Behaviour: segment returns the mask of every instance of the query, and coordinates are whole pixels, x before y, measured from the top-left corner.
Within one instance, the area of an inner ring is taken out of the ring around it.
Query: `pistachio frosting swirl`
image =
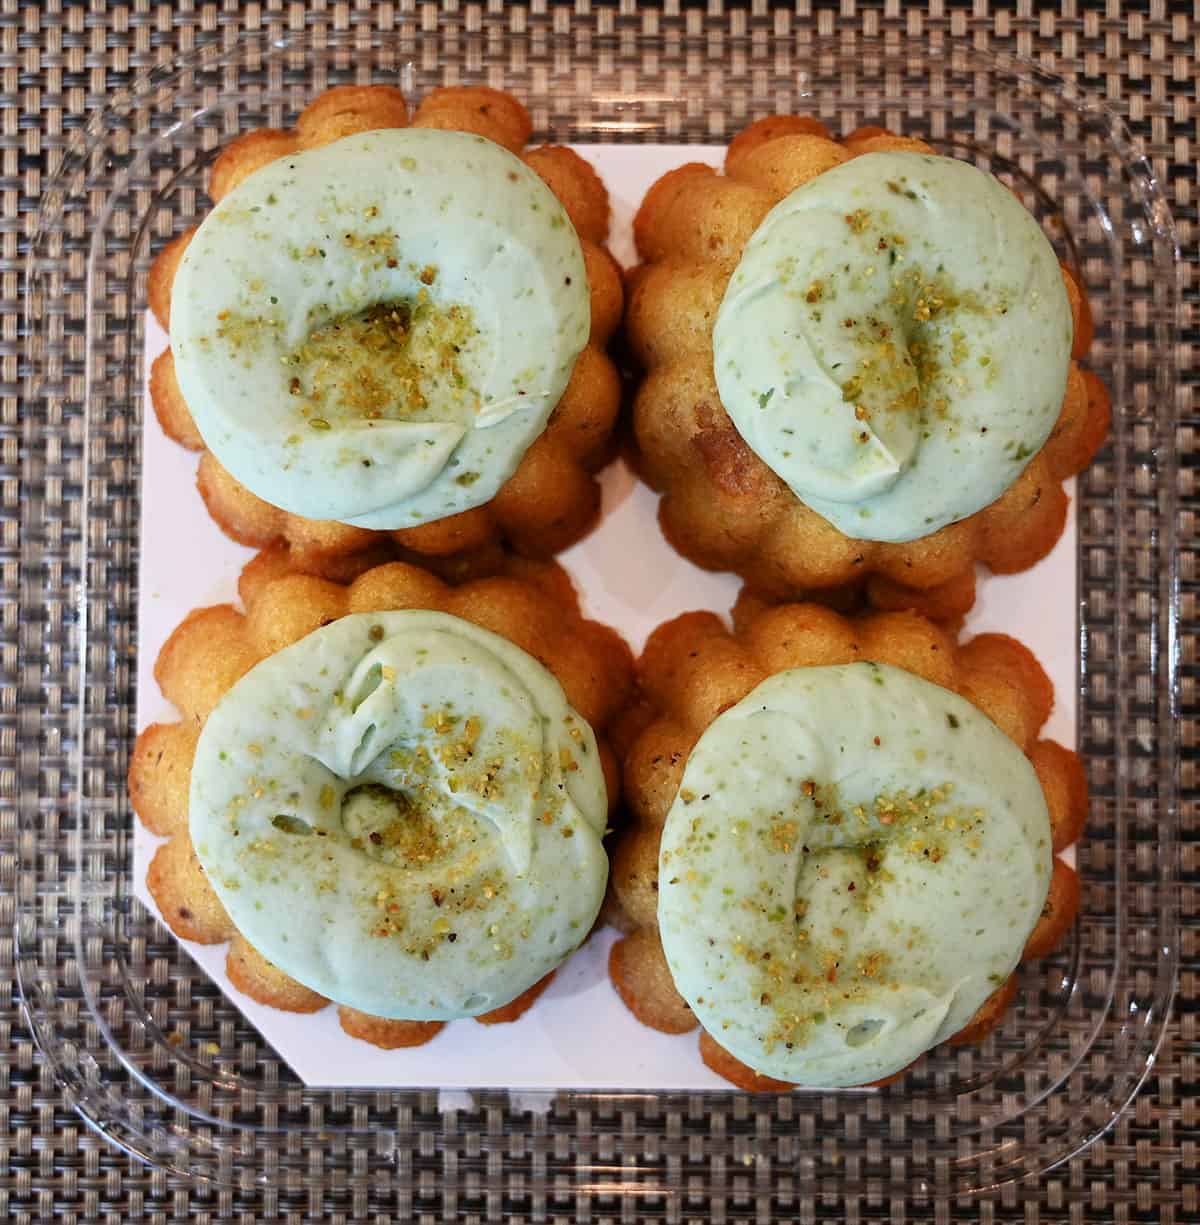
[[[507,1003],[552,970],[587,936],[603,898],[608,864],[601,843],[606,817],[606,790],[593,731],[568,703],[556,679],[538,662],[506,639],[446,613],[413,610],[348,615],[259,663],[220,700],[202,729],[191,776],[190,835],[208,877],[240,933],[279,968],[316,992],[376,1016],[421,1020],[477,1015]]]
[[[171,293],[171,337],[179,383],[205,444],[228,471],[257,496],[292,513],[377,529],[407,528],[481,505],[492,498],[542,431],[589,336],[590,300],[580,242],[562,206],[535,172],[508,151],[481,137],[439,130],[391,129],[356,135],[270,163],[247,178],[212,210],[186,249]]]
[[[1065,392],[1072,338],[1071,311],[1056,256],[1036,221],[1000,181],[962,161],[918,153],[865,154],[821,174],[791,193],[770,212],[752,236],[726,290],[714,329],[714,370],[723,404],[748,445],[804,503],[852,539],[894,542],[917,540],[990,504],[1014,483],[1055,425]]]
[[[860,1085],[896,1072],[963,1026],[1014,969],[1046,899],[1052,863],[1048,810],[1036,773],[1022,751],[974,706],[957,695],[892,666],[861,664],[797,669],[773,675],[709,726],[690,756],[661,839],[658,918],[664,950],[677,987],[714,1038],[747,1065],[766,1075],[810,1086]]]

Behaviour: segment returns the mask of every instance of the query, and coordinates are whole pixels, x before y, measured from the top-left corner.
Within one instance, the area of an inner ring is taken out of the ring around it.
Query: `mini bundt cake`
[[[621,394],[617,373],[604,348],[622,316],[623,292],[619,269],[604,247],[610,215],[606,188],[586,161],[566,147],[524,148],[532,126],[523,105],[509,95],[481,87],[451,87],[430,92],[411,117],[401,92],[383,85],[330,88],[305,108],[292,129],[250,131],[223,148],[209,174],[214,213],[162,249],[149,272],[149,305],[173,343],[153,362],[149,391],[158,420],[168,437],[202,454],[197,483],[211,515],[230,537],[257,548],[284,540],[296,568],[337,579],[355,554],[372,554],[390,537],[405,554],[442,558],[505,546],[544,558],[575,542],[593,523],[600,500],[594,474],[608,457]],[[323,194],[331,181],[345,197]],[[429,203],[413,216],[412,199]]]
[[[963,161],[937,157],[925,143],[871,128],[836,142],[818,121],[783,115],[751,124],[728,147],[722,173],[699,163],[673,169],[650,188],[634,221],[640,264],[628,276],[627,336],[644,371],[633,413],[640,472],[661,493],[662,528],[676,549],[705,568],[733,570],[764,594],[788,600],[847,585],[864,587],[876,606],[959,616],[973,600],[975,561],[1008,574],[1043,558],[1062,532],[1068,503],[1061,482],[1085,466],[1108,432],[1109,402],[1102,381],[1077,365],[1092,341],[1093,322],[1075,276],[1057,261],[1038,225],[1004,186]]]
[[[747,1089],[875,1083],[890,1078],[939,1041],[982,1041],[1013,998],[1017,963],[1051,953],[1072,921],[1079,903],[1078,877],[1057,853],[1078,839],[1087,812],[1086,778],[1077,755],[1038,735],[1052,707],[1052,687],[1030,651],[1008,636],[986,633],[960,645],[942,628],[912,611],[844,616],[812,603],[768,607],[741,603],[732,634],[713,613],[686,614],[654,631],[637,666],[641,699],[624,718],[619,740],[629,818],[613,850],[610,909],[626,934],[611,949],[609,976],[636,1018],[659,1031],[682,1034],[702,1023],[701,1056],[721,1076]]]
[[[509,573],[452,587],[419,567],[396,562],[369,568],[346,586],[291,570],[283,548],[251,560],[239,582],[245,613],[229,605],[196,610],[172,634],[158,657],[154,676],[181,720],[150,725],[137,738],[128,778],[132,806],[147,829],[165,839],[150,863],[146,884],[175,935],[203,943],[229,942],[227,970],[235,989],[276,1008],[309,1013],[337,1001],[345,1032],[385,1048],[419,1045],[456,1017],[471,1016],[487,1024],[514,1020],[534,1001],[562,960],[589,935],[603,898],[608,864],[601,842],[619,791],[619,767],[605,737],[615,713],[630,701],[633,661],[617,634],[581,617],[570,581],[555,564],[512,558]]]

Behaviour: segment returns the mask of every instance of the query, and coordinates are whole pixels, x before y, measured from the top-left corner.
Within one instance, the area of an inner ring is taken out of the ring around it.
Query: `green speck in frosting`
[[[309,823],[293,814],[278,814],[270,820],[272,825],[278,830],[283,833],[296,836],[312,836],[313,830]]]

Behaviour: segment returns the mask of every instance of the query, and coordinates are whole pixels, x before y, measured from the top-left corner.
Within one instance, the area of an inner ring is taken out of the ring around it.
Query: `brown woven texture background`
[[[1200,821],[1194,796],[1197,708],[1195,681],[1196,543],[1194,485],[1200,450],[1197,212],[1200,113],[1195,96],[1200,57],[1200,6],[1110,0],[1103,6],[940,2],[919,9],[894,3],[799,4],[786,9],[712,2],[700,7],[576,3],[556,4],[271,3],[133,3],[0,0],[0,572],[4,587],[0,632],[0,1127],[0,1221],[383,1220],[364,1202],[346,1200],[330,1215],[317,1197],[282,1200],[276,1193],[203,1190],[113,1151],[64,1105],[21,1020],[12,980],[12,896],[16,882],[17,646],[22,357],[22,262],[43,183],[55,169],[69,136],[118,86],[206,40],[229,44],[244,30],[300,29],[313,24],[389,28],[408,15],[443,38],[448,56],[494,54],[510,35],[567,34],[583,58],[602,40],[639,31],[663,34],[664,56],[680,58],[746,35],[787,41],[802,31],[825,37],[890,32],[934,43],[959,38],[981,48],[1027,56],[1094,93],[1125,118],[1150,157],[1176,220],[1185,257],[1179,363],[1183,401],[1178,437],[1182,558],[1182,972],[1174,1019],[1149,1081],[1107,1138],[1038,1182],[1011,1185],[989,1197],[939,1204],[884,1197],[847,1204],[831,1199],[792,1200],[774,1219],[891,1221],[1200,1221],[1198,1097],[1198,979],[1196,973]],[[761,1212],[697,1190],[666,1219],[763,1220]],[[631,1201],[599,1220],[637,1220],[639,1208]],[[500,1204],[460,1220],[509,1220]]]

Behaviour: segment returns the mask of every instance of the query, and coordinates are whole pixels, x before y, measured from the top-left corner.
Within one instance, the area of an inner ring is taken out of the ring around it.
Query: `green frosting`
[[[252,174],[214,208],[186,249],[172,291],[171,337],[179,383],[205,444],[234,476],[262,499],[307,518],[338,520],[373,529],[408,528],[481,505],[493,497],[546,425],[590,333],[590,298],[580,242],[564,210],[542,180],[516,156],[482,137],[436,130],[398,129],[351,136],[317,149],[279,159]]]
[[[427,610],[348,615],[259,663],[225,695],[205,722],[190,779],[190,831],[197,853],[230,918],[250,943],[285,972],[323,995],[376,1016],[421,1020],[477,1015],[509,1002],[562,962],[586,938],[604,895],[608,864],[601,842],[606,820],[606,791],[593,730],[568,704],[557,681],[542,665],[509,641],[458,618]]]
[[[987,506],[1011,486],[1048,437],[1062,407],[1072,340],[1071,313],[1058,262],[1037,222],[999,181],[959,160],[912,153],[876,153],[857,157],[800,186],[771,211],[753,235],[728,286],[714,330],[715,373],[723,404],[746,442],[805,504],[851,538],[895,542],[915,540]]]
[[[969,702],[897,668],[865,664],[792,670],[775,675],[714,721],[691,754],[661,839],[658,917],[663,944],[677,987],[716,1040],[751,1068],[773,1077],[814,1087],[862,1084],[891,1074],[961,1028],[1014,969],[1045,902],[1053,862],[1046,802],[1033,766],[1018,747]]]

